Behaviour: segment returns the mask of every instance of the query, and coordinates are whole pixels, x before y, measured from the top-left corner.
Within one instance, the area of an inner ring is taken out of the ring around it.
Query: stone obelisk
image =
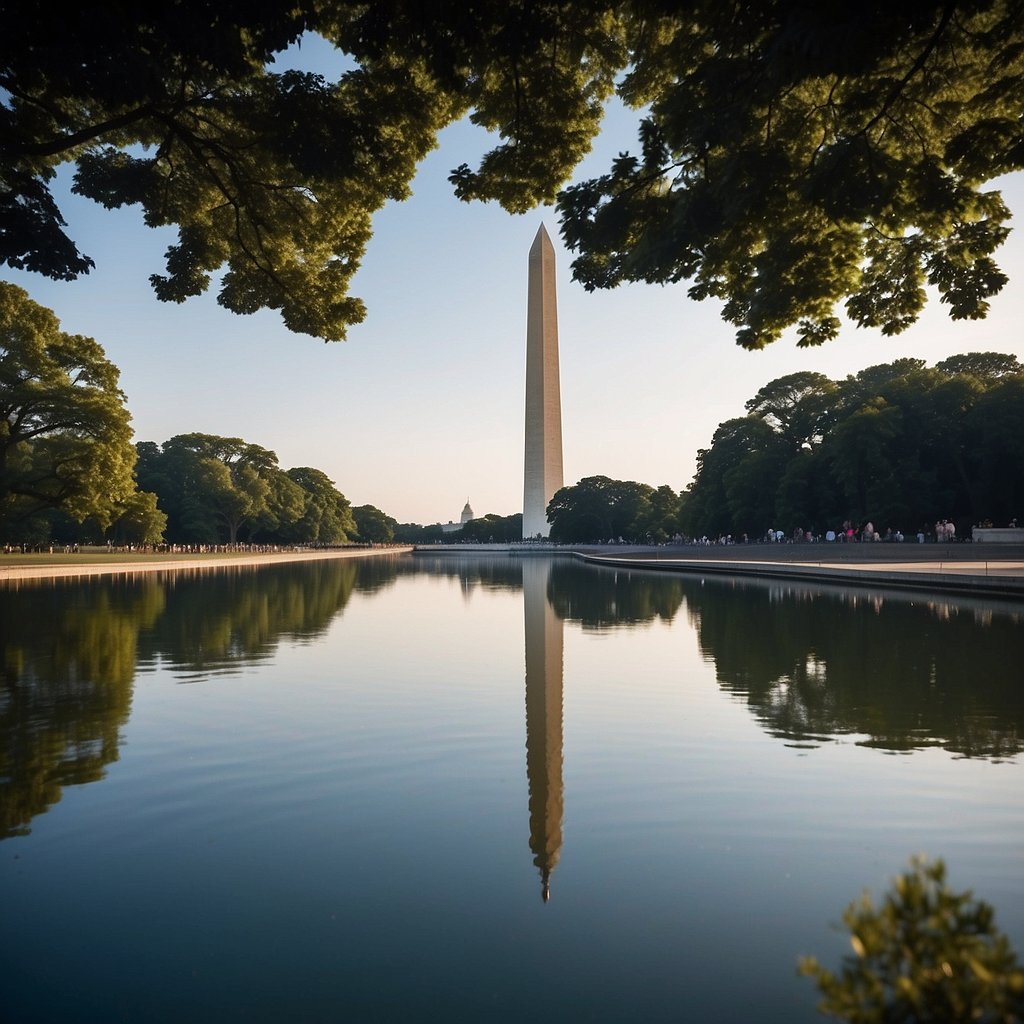
[[[563,483],[561,417],[554,249],[545,228],[541,224],[529,254],[527,321],[527,340],[523,538],[548,537],[547,504]]]

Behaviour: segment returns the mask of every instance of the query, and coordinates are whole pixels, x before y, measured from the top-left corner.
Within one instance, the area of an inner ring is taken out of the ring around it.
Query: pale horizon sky
[[[683,490],[693,478],[697,449],[707,447],[719,422],[744,414],[744,403],[766,383],[789,373],[811,369],[837,380],[872,365],[912,356],[933,364],[960,351],[1000,351],[1024,357],[1024,238],[1016,227],[1024,212],[1024,173],[996,182],[1014,215],[1013,231],[995,258],[1010,280],[983,321],[953,322],[934,298],[917,325],[894,339],[846,325],[838,339],[816,349],[798,349],[791,334],[758,353],[739,349],[715,302],[694,303],[686,297],[686,286],[631,285],[589,295],[571,280],[570,261],[550,208],[515,217],[492,205],[459,203],[446,177],[457,164],[473,161],[489,143],[482,130],[460,123],[443,132],[440,147],[421,165],[411,200],[382,209],[352,293],[364,299],[369,313],[343,343],[329,343],[287,331],[276,312],[241,317],[218,307],[214,289],[181,305],[157,302],[147,278],[164,270],[163,255],[175,232],[145,228],[137,208],[109,211],[65,192],[71,174],[62,172],[55,192],[78,247],[96,260],[94,272],[70,284],[0,267],[0,278],[24,287],[33,300],[54,310],[64,331],[94,337],[119,369],[137,440],[162,443],[178,433],[200,432],[237,437],[276,451],[282,468],[313,466],[326,472],[353,505],[373,504],[400,522],[457,522],[467,497],[477,515],[522,511],[527,256],[540,223],[545,223],[556,250],[565,483],[600,474]],[[575,177],[604,173],[616,152],[636,148],[632,114],[614,109],[597,144]],[[317,43],[305,43],[295,65],[323,71],[333,59]]]

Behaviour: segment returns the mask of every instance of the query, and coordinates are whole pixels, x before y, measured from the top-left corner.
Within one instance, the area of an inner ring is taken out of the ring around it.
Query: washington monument
[[[524,539],[549,536],[546,506],[557,490],[563,486],[562,445],[554,249],[545,228],[541,224],[529,253],[528,289],[523,532]]]

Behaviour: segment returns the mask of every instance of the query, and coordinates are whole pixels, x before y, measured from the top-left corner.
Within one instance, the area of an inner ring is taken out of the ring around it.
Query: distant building
[[[462,511],[459,523],[450,520],[448,523],[440,524],[443,533],[452,533],[461,530],[463,526],[475,517],[473,510],[467,497],[467,501]]]

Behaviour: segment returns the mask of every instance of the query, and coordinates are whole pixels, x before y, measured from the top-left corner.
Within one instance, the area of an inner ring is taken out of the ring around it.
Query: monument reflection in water
[[[525,635],[527,770],[529,789],[530,847],[542,880],[542,896],[545,902],[550,898],[550,878],[559,858],[562,845],[562,824],[564,808],[563,761],[563,625],[548,598],[548,589],[551,567],[550,561],[529,557],[523,561],[523,583]]]
[[[404,1021],[724,1020],[814,1022],[815,989],[794,971],[801,952],[834,964],[849,946],[829,925],[866,885],[876,893],[917,851],[948,858],[951,883],[995,904],[1001,928],[1024,950],[1022,747],[1024,732],[1024,616],[1018,604],[594,569],[566,559],[423,557],[0,589],[0,947],[5,959],[0,1015],[23,1024],[54,1021]]]

